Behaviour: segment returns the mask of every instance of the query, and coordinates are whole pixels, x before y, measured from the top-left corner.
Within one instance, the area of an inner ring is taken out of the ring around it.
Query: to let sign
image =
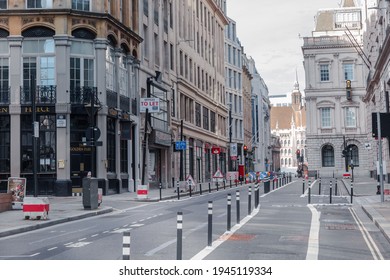
[[[160,102],[159,98],[141,98],[140,108],[140,112],[142,113],[146,112],[146,109],[148,109],[148,112],[151,113],[155,113],[160,111]]]

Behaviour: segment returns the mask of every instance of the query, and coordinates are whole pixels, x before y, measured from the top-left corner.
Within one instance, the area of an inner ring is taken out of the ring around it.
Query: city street
[[[260,207],[256,209],[253,188],[251,198],[251,206],[248,210],[248,186],[243,186],[221,189],[217,192],[205,193],[201,196],[185,197],[157,202],[118,201],[112,213],[70,222],[6,237],[0,239],[0,259],[5,260],[122,260],[123,232],[131,230],[131,259],[146,260],[175,260],[177,251],[177,212],[183,212],[183,225],[182,258],[186,260],[192,259],[245,260],[297,260],[314,259],[337,260],[359,260],[390,259],[390,245],[383,235],[356,203],[351,205],[347,190],[339,181],[337,194],[333,185],[331,204],[329,193],[330,179],[322,179],[320,192],[318,180],[313,183],[309,199],[307,184],[303,187],[302,180],[297,180],[283,187],[273,190],[266,195],[261,187],[259,198]],[[208,246],[208,201],[213,201],[212,228],[212,246]],[[227,232],[228,211],[227,202],[227,195],[231,193],[231,230]],[[236,190],[240,191],[240,225],[237,224]]]

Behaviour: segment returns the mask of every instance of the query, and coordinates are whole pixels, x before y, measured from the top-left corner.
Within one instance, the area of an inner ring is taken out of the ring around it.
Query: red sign
[[[212,147],[212,154],[220,154],[220,147]]]

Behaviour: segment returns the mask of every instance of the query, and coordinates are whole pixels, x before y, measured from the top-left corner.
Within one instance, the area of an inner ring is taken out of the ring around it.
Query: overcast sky
[[[237,34],[244,48],[246,55],[251,57],[255,60],[257,69],[267,85],[269,90],[269,94],[273,95],[287,93],[291,93],[295,80],[295,74],[297,69],[300,88],[303,92],[305,88],[305,82],[302,51],[303,39],[298,37],[310,36],[314,26],[314,17],[319,9],[334,8],[339,7],[340,0],[281,0],[277,1],[273,0],[227,0],[227,11],[228,17],[234,20],[237,26]]]

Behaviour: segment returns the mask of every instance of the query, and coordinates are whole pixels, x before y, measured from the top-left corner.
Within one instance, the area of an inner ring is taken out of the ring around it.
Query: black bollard
[[[200,195],[202,195],[202,183],[199,184],[200,191]]]
[[[177,181],[177,192],[178,200],[180,200],[180,192],[179,185],[179,181]]]
[[[251,205],[251,199],[252,193],[251,195],[252,190],[251,186],[249,186],[248,195],[248,215],[252,214],[251,213],[252,208]]]
[[[330,181],[330,204],[332,204],[332,181]]]
[[[208,185],[209,193],[211,193],[211,182],[209,182]]]
[[[305,192],[305,179],[303,178],[302,190],[302,194],[306,193]]]
[[[319,180],[319,195],[321,195],[321,177]]]
[[[162,184],[160,181],[159,186],[159,192],[160,200],[162,200]]]
[[[308,184],[308,204],[311,204],[311,191],[312,185],[311,187],[311,182],[309,179]]]
[[[228,194],[227,197],[227,231],[230,231],[231,229],[231,194]]]
[[[240,192],[238,189],[236,192],[236,218],[237,224],[240,224]]]
[[[182,260],[182,241],[183,235],[182,237],[183,223],[183,216],[182,212],[178,212],[177,215],[177,258],[175,259],[180,260]]]
[[[130,260],[130,248],[131,240],[130,231],[127,231],[123,232],[123,240],[122,255],[122,259],[125,260]]]
[[[351,178],[351,205],[353,202],[353,181]]]
[[[213,207],[213,203],[214,202],[210,201],[208,203],[208,246],[211,246],[212,244],[212,223]]]

